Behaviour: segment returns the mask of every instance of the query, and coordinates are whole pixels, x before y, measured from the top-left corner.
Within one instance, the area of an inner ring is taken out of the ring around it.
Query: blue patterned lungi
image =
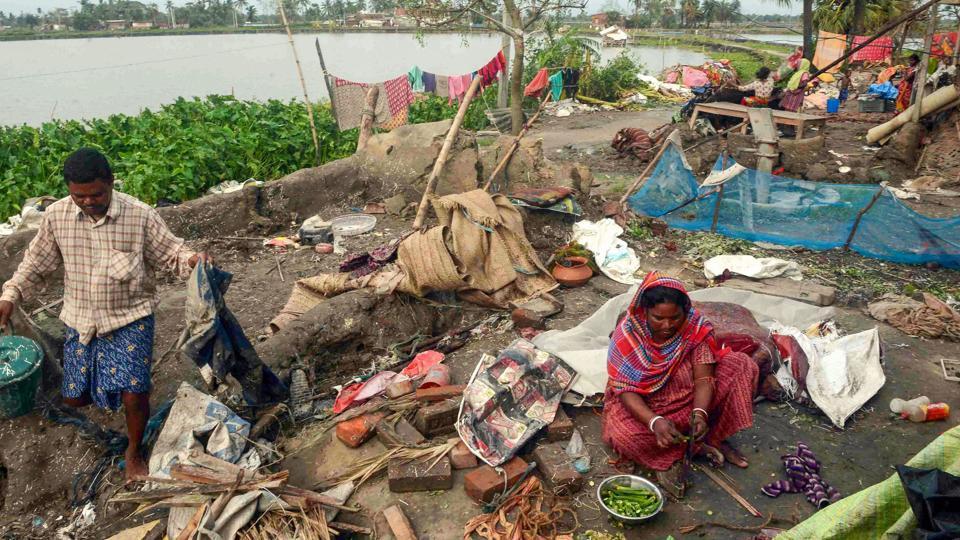
[[[79,398],[88,393],[98,408],[117,410],[121,404],[121,392],[145,393],[150,391],[151,358],[153,349],[155,318],[151,315],[133,322],[106,335],[94,337],[88,345],[80,344],[78,331],[67,327],[64,349],[64,373],[62,395],[68,398]]]

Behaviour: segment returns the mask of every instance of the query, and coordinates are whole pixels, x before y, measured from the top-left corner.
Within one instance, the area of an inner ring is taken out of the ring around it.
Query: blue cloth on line
[[[550,76],[548,80],[549,82],[551,94],[553,101],[559,101],[563,90],[563,70],[558,70],[557,72]]]
[[[436,74],[424,72],[422,77],[424,92],[431,93],[436,93]]]
[[[78,398],[89,395],[97,406],[105,409],[118,410],[122,402],[121,392],[148,393],[151,386],[151,362],[154,340],[155,319],[152,314],[104,335],[95,336],[87,346],[79,342],[79,333],[74,329],[67,327],[64,348],[62,395],[68,398]]]

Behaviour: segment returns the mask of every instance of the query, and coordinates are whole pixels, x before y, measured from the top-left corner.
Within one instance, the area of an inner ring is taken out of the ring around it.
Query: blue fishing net
[[[850,237],[860,211],[871,206],[862,218],[849,248],[867,256],[896,262],[918,264],[934,261],[946,267],[960,268],[960,218],[946,219],[929,218],[915,212],[878,185],[840,184],[807,181],[776,176],[747,168],[726,181],[722,186],[699,186],[693,172],[686,166],[681,149],[670,143],[646,183],[627,199],[631,208],[636,213],[665,220],[670,226],[693,231],[710,230],[716,216],[716,232],[732,237],[821,250],[843,247]],[[723,168],[719,159],[713,170],[722,172]]]

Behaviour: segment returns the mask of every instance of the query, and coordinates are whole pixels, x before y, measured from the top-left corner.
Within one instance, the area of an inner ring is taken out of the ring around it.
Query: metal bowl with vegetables
[[[601,482],[597,489],[597,497],[604,510],[616,519],[624,523],[640,523],[649,519],[658,514],[662,510],[664,503],[664,496],[658,487],[652,482],[640,476],[623,474],[610,477]]]

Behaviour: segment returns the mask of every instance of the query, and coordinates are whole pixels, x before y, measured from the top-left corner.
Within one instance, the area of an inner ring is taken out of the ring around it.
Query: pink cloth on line
[[[852,57],[852,61],[867,61],[871,62],[890,61],[892,55],[893,45],[893,38],[886,36],[877,39],[856,53]],[[854,47],[859,46],[870,38],[866,36],[855,36],[853,42]]]
[[[462,99],[469,88],[472,81],[472,74],[467,74],[465,75],[449,77],[449,98],[448,103],[452,104],[455,98],[458,102]]]

